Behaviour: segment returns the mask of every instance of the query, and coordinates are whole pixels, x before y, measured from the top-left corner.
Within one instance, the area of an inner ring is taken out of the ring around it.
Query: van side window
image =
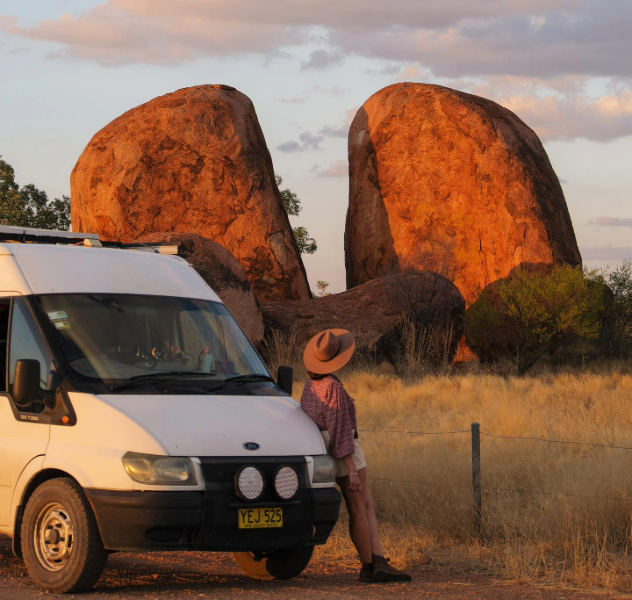
[[[2,299],[0,302],[0,392],[6,392],[7,378],[6,379],[8,334],[10,307],[10,299]]]
[[[45,346],[38,329],[23,299],[17,297],[14,301],[11,323],[9,347],[9,391],[11,391],[15,375],[15,365],[17,360],[24,359],[34,359],[39,361],[41,379],[40,384],[43,389],[54,389],[56,369],[49,353]]]

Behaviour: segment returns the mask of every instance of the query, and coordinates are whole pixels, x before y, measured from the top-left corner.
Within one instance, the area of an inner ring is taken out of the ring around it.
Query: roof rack
[[[91,247],[99,247],[114,248],[181,256],[185,258],[192,254],[194,245],[193,240],[183,240],[179,242],[129,243],[102,241],[99,234],[64,231],[31,228],[0,225],[0,242],[81,245]]]
[[[4,241],[42,243],[56,244],[63,243],[69,244],[78,243],[82,243],[85,239],[99,241],[99,234],[94,234],[73,232],[10,226],[0,225],[0,240]]]

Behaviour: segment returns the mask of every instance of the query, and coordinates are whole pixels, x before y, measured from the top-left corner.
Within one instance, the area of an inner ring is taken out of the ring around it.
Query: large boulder
[[[98,232],[105,240],[132,241],[151,232],[195,232],[220,244],[239,260],[259,300],[272,301],[310,298],[310,292],[303,264],[275,182],[271,158],[252,103],[247,96],[228,86],[204,85],[184,89],[154,99],[123,114],[94,135],[77,162],[71,176],[72,226],[75,231]]]
[[[388,274],[413,269],[436,271],[448,277],[459,288],[468,305],[475,301],[479,291],[507,275],[518,266],[566,263],[581,265],[581,259],[563,191],[538,136],[512,112],[489,100],[436,85],[404,83],[386,87],[369,98],[356,114],[349,133],[350,194],[345,236],[345,258],[349,288]]]
[[[301,346],[317,333],[328,328],[345,328],[355,333],[358,351],[374,360],[395,361],[399,359],[402,349],[402,336],[406,324],[415,325],[418,333],[423,330],[430,345],[436,344],[437,360],[452,360],[462,331],[462,316],[465,306],[463,298],[456,287],[444,277],[435,273],[421,271],[395,274],[363,284],[343,293],[302,301],[261,304],[267,333],[280,332]]]
[[[246,275],[239,262],[230,252],[218,244],[197,234],[185,233],[153,233],[141,237],[138,241],[142,243],[177,242],[189,241],[193,244],[192,252],[186,259],[206,282],[217,294],[242,328],[252,343],[257,347],[262,340],[264,332],[263,318],[256,299]]]

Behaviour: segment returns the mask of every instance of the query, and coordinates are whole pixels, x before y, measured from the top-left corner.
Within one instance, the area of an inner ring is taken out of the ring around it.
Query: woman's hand
[[[349,492],[358,492],[362,490],[360,479],[357,473],[349,473]]]

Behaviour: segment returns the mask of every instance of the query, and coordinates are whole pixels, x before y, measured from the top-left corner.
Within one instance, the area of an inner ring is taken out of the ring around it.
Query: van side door
[[[0,385],[2,389],[0,393],[0,527],[11,527],[11,507],[13,491],[21,473],[31,460],[46,453],[50,432],[50,418],[44,406],[39,403],[18,409],[11,396],[12,385],[14,380],[16,361],[22,359],[37,359],[40,363],[41,387],[50,390],[55,381],[55,366],[38,328],[24,299],[16,298],[10,300],[0,298]]]

